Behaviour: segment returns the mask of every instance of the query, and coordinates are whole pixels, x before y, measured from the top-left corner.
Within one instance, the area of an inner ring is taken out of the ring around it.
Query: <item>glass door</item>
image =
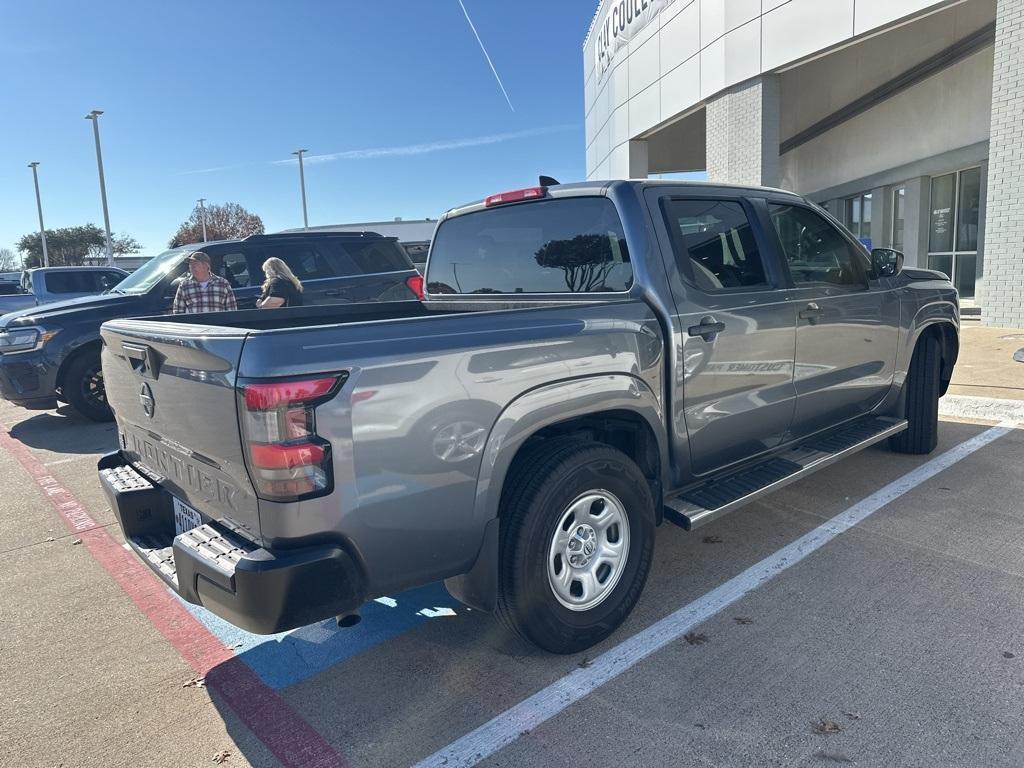
[[[975,294],[978,237],[980,222],[980,168],[976,167],[935,177],[931,181],[931,200],[928,266],[949,276],[963,298],[973,298]]]

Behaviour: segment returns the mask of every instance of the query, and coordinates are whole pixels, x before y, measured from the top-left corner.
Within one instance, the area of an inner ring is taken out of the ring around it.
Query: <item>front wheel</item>
[[[624,621],[639,598],[649,572],[654,544],[654,505],[649,484],[635,463],[620,451],[605,445],[579,439],[557,439],[540,443],[513,466],[503,498],[501,555],[498,614],[514,632],[551,653],[578,653],[606,638]]]
[[[107,403],[99,354],[87,353],[82,354],[70,363],[63,380],[62,395],[73,408],[85,417],[98,422],[105,422],[113,419],[113,414]]]
[[[909,428],[889,439],[890,448],[895,452],[909,454],[929,454],[937,447],[938,424],[938,403],[941,387],[941,352],[938,340],[933,335],[929,334],[919,340],[915,348],[905,384],[905,416]]]

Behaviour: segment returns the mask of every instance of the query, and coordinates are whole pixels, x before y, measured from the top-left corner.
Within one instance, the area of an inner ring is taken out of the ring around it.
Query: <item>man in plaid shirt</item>
[[[197,313],[230,310],[237,310],[236,298],[228,281],[212,273],[209,256],[201,251],[191,253],[187,260],[190,276],[179,284],[173,304],[173,313]]]

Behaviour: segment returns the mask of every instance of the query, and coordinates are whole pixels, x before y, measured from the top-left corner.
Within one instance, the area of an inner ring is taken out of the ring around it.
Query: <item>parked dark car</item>
[[[118,426],[118,451],[100,460],[100,476],[128,544],[180,596],[250,631],[273,633],[334,616],[347,626],[363,601],[443,578],[453,596],[475,609],[494,611],[514,631],[551,652],[578,652],[604,639],[624,620],[639,597],[653,559],[655,526],[667,520],[690,530],[878,442],[902,453],[927,454],[937,447],[937,401],[949,384],[959,348],[958,293],[942,273],[903,267],[903,254],[887,248],[869,252],[826,212],[792,193],[771,189],[663,182],[613,181],[521,189],[450,211],[441,219],[427,260],[425,302],[206,314],[173,322],[161,317],[105,323],[103,365]]]
[[[240,309],[254,308],[261,291],[263,262],[272,255],[283,259],[303,283],[305,305],[417,300],[421,296],[422,278],[396,240],[370,232],[357,233],[295,233],[251,236],[241,240],[231,240],[181,246],[155,257],[115,286],[108,294],[30,308],[0,316],[0,394],[9,401],[29,409],[49,409],[64,401],[89,418],[99,421],[110,420],[100,365],[100,325],[107,320],[169,312],[178,283],[186,273],[185,257],[200,248],[210,256],[214,272],[231,282]]]

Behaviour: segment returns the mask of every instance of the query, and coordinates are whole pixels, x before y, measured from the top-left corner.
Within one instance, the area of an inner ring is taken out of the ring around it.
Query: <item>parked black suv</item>
[[[183,246],[156,256],[104,295],[49,304],[0,316],[0,396],[27,409],[55,408],[58,401],[69,403],[82,414],[96,421],[110,420],[100,365],[100,325],[107,320],[168,313],[179,281],[184,278],[186,254],[201,249],[210,256],[213,270],[233,285],[239,309],[254,308],[263,283],[262,263],[273,255],[284,260],[304,285],[304,304],[342,304],[380,301],[415,300],[422,297],[422,278],[396,240],[371,232],[273,234]]]

